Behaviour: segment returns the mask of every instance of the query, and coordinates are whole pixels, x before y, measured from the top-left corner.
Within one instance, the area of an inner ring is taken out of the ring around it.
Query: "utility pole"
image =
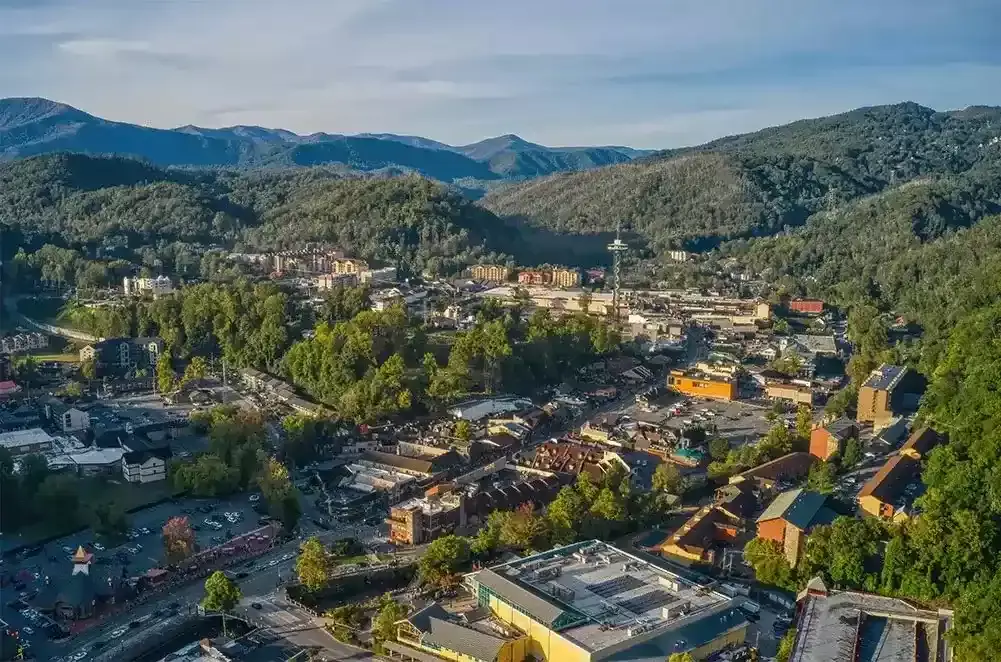
[[[621,255],[628,250],[628,246],[621,240],[621,222],[617,221],[615,240],[606,247],[612,253],[613,263],[613,319],[617,325],[619,319],[619,309],[621,297]]]

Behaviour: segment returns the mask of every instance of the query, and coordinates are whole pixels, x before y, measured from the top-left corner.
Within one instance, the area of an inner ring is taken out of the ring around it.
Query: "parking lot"
[[[708,428],[715,427],[717,436],[727,439],[732,447],[754,442],[766,433],[774,424],[766,419],[771,407],[740,401],[728,402],[688,398],[674,394],[667,394],[656,400],[653,407],[644,407],[633,402],[623,406],[619,413],[627,415],[634,420],[663,425],[678,432],[689,425],[700,425]],[[687,401],[688,405],[673,413],[672,408]]]
[[[2,618],[13,628],[21,632],[34,649],[49,637],[42,629],[49,623],[46,618],[29,610],[19,611],[15,601],[23,596],[31,606],[34,595],[42,591],[48,582],[57,582],[69,575],[73,566],[69,558],[80,545],[95,555],[94,563],[101,566],[107,575],[129,577],[141,575],[152,568],[160,566],[163,558],[162,528],[169,518],[177,515],[188,516],[200,548],[205,549],[257,528],[259,515],[245,494],[228,500],[189,499],[159,505],[131,515],[129,537],[116,546],[99,540],[89,529],[44,545],[28,557],[5,559],[0,569],[5,579],[2,604]]]

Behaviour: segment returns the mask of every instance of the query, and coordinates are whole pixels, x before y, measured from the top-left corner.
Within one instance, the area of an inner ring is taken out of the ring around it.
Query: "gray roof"
[[[435,617],[430,617],[430,632],[425,634],[424,638],[436,645],[443,648],[467,655],[478,660],[492,661],[496,659],[507,640],[450,621]]]
[[[777,496],[756,521],[760,522],[780,518],[802,530],[806,530],[818,522],[818,515],[825,505],[826,497],[822,494],[802,489],[795,489],[783,493]],[[824,517],[819,519],[827,519],[826,512]]]
[[[882,364],[880,367],[873,371],[864,383],[862,387],[868,387],[879,390],[884,390],[889,391],[893,390],[903,377],[907,371],[906,367],[887,364]]]
[[[540,622],[550,626],[556,622],[565,612],[563,608],[541,597],[510,580],[489,569],[485,569],[476,574],[476,579],[478,583],[488,588],[506,601],[518,607]]]
[[[828,424],[825,428],[831,436],[840,441],[843,441],[855,435],[856,426],[853,420],[846,417],[841,417]]]
[[[405,620],[418,630],[422,632],[428,632],[430,629],[430,619],[433,617],[441,619],[446,619],[450,615],[436,602],[431,602],[430,604],[408,616]]]
[[[814,354],[827,354],[832,355],[837,354],[837,346],[834,336],[829,334],[825,335],[817,335],[797,334],[792,337],[794,341],[808,352]]]

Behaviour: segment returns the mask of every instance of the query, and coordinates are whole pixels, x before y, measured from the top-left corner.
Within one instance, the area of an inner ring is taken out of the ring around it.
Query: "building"
[[[325,291],[339,287],[355,286],[359,280],[357,275],[352,273],[335,274],[331,273],[324,273],[315,276],[313,279],[313,284],[318,291]]]
[[[14,456],[42,453],[51,449],[53,445],[53,438],[46,432],[39,428],[13,431],[0,434],[0,446],[8,450]]]
[[[111,447],[107,448],[97,447],[89,448],[76,452],[69,452],[59,455],[48,457],[48,468],[52,471],[69,471],[78,475],[89,476],[103,475],[112,476],[121,471],[122,457],[126,450],[120,447]]]
[[[499,265],[475,265],[471,267],[471,278],[477,281],[481,281],[502,283],[507,281],[511,273],[510,267]]]
[[[91,618],[100,604],[114,602],[120,584],[111,576],[102,574],[101,569],[93,567],[94,555],[80,546],[71,558],[73,565],[70,577],[59,580],[47,577],[45,586],[40,590],[34,602],[39,606],[39,610],[51,614],[54,618],[75,621]]]
[[[692,562],[712,564],[715,556],[714,549],[720,542],[733,542],[743,529],[742,521],[735,519],[723,509],[719,508],[714,503],[704,506],[695,513],[680,527],[655,549],[663,554]]]
[[[463,619],[447,612],[435,601],[397,623],[397,642],[388,641],[383,643],[390,659],[400,659],[418,662],[436,662],[441,659],[457,662],[522,662],[528,656],[529,642],[527,637],[511,627],[505,627],[498,622],[482,623],[478,613],[471,611],[472,617],[463,614]]]
[[[137,296],[152,295],[154,298],[171,293],[174,289],[170,278],[163,276],[157,276],[152,278],[142,277],[134,278],[126,276],[123,280],[123,289],[125,296]]]
[[[45,415],[59,431],[66,433],[90,429],[90,416],[87,412],[65,403],[54,397],[45,402]]]
[[[413,545],[425,543],[452,532],[457,528],[466,525],[466,497],[462,491],[456,491],[450,486],[437,486],[426,492],[423,497],[410,499],[392,507],[387,522],[390,528],[390,540],[397,544]]]
[[[797,298],[789,301],[788,306],[789,310],[796,313],[808,315],[819,315],[823,313],[824,309],[824,301],[815,299],[801,299]]]
[[[692,396],[729,401],[737,399],[737,387],[736,380],[731,377],[719,377],[697,372],[687,372],[679,370],[671,370],[667,380],[668,387],[683,394]]]
[[[845,417],[841,417],[825,425],[817,425],[811,430],[809,451],[811,455],[821,460],[826,461],[836,454],[842,456],[848,439],[858,438],[858,428],[855,422]]]
[[[91,361],[95,362],[98,374],[109,372],[127,372],[134,368],[154,367],[164,347],[164,342],[161,338],[153,337],[120,337],[100,341],[92,345],[86,346],[79,351],[80,361]]]
[[[814,527],[832,523],[836,515],[827,507],[825,495],[804,489],[795,489],[779,494],[757,519],[757,538],[775,541],[780,545],[790,566],[795,567],[805,548],[807,536]]]
[[[798,404],[803,404],[812,407],[814,402],[814,393],[812,388],[790,383],[770,383],[765,385],[765,393],[768,398],[773,400]]]
[[[947,633],[952,627],[953,613],[945,609],[920,609],[903,600],[859,592],[828,590],[821,578],[817,577],[810,581],[797,599],[796,639],[788,662],[830,662],[844,660],[864,660],[868,662],[895,662],[918,660],[925,662],[950,662],[954,656]]]
[[[906,367],[887,364],[883,364],[874,370],[860,388],[858,395],[857,420],[861,423],[871,423],[878,428],[888,424],[896,415],[916,408],[924,387],[923,379],[918,375]]]
[[[29,332],[6,336],[0,339],[0,354],[11,354],[45,348],[48,347],[49,339],[47,335],[36,332]]]
[[[164,480],[167,476],[167,464],[172,454],[169,447],[163,447],[145,450],[125,452],[121,459],[122,474],[126,481],[134,483],[146,483]]]
[[[366,283],[375,285],[393,283],[398,281],[397,267],[388,266],[375,269],[368,269],[361,272],[359,279],[361,283]]]
[[[562,288],[574,288],[579,286],[581,282],[581,275],[579,270],[559,267],[552,269],[552,274],[551,281],[554,286]]]
[[[539,286],[548,285],[552,282],[552,270],[528,269],[521,271],[518,275],[518,283],[525,285],[535,285]]]
[[[360,278],[361,273],[369,270],[369,266],[367,262],[359,259],[341,258],[330,260],[330,267],[331,273],[340,275],[345,274],[352,274]]]
[[[461,463],[461,458],[454,450],[446,449],[438,449],[441,453],[416,456],[378,451],[363,451],[359,463],[408,474],[420,478],[427,478],[447,470]]]
[[[818,460],[809,453],[805,452],[792,452],[731,477],[728,482],[731,484],[750,483],[754,488],[766,492],[771,492],[793,483],[807,476],[811,467]]]
[[[528,654],[535,659],[557,662],[597,662],[601,661],[662,662],[674,653],[688,652],[699,661],[727,647],[743,644],[748,623],[738,605],[742,602],[601,541],[593,540],[572,544],[471,573],[464,580],[481,607],[528,638]]]
[[[933,448],[943,441],[943,437],[930,427],[923,427],[914,431],[900,449],[886,461],[876,474],[863,486],[858,495],[859,510],[864,514],[888,520],[899,520],[909,517],[914,499],[918,496],[919,478],[922,458]]]
[[[692,257],[687,251],[681,250],[671,250],[667,252],[667,257],[671,260],[677,262],[686,262]]]

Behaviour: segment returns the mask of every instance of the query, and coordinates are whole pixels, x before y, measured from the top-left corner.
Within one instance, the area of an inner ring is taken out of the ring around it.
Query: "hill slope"
[[[516,230],[443,185],[418,176],[386,178],[347,177],[328,169],[319,168],[245,172],[164,170],[122,157],[98,157],[76,154],[58,154],[0,163],[0,227],[18,231],[34,246],[47,241],[102,250],[105,255],[133,255],[154,247],[158,251],[172,242],[210,244],[272,250],[317,241],[330,242],[354,256],[396,264],[417,274],[428,268],[448,273],[480,258],[501,259],[524,244]]]
[[[340,164],[362,172],[403,169],[446,181],[517,179],[624,162],[646,153],[628,148],[606,147],[551,148],[523,141],[515,136],[501,136],[458,148],[421,137],[390,134],[368,134],[349,136],[322,133],[300,136],[287,130],[245,126],[212,129],[188,125],[174,129],[160,129],[104,120],[63,104],[36,98],[0,98],[0,160],[63,151],[102,155],[113,154],[141,158],[161,166],[233,167],[288,166]]]
[[[746,135],[726,138],[698,147],[659,153],[629,164],[562,175],[500,187],[483,198],[482,205],[498,214],[557,231],[588,233],[612,230],[619,221],[656,251],[679,245],[701,250],[726,239],[770,234],[802,223],[815,212],[921,176],[959,174],[980,164],[1001,161],[1001,108],[978,108],[941,113],[909,103],[863,109],[818,120],[807,120]]]

